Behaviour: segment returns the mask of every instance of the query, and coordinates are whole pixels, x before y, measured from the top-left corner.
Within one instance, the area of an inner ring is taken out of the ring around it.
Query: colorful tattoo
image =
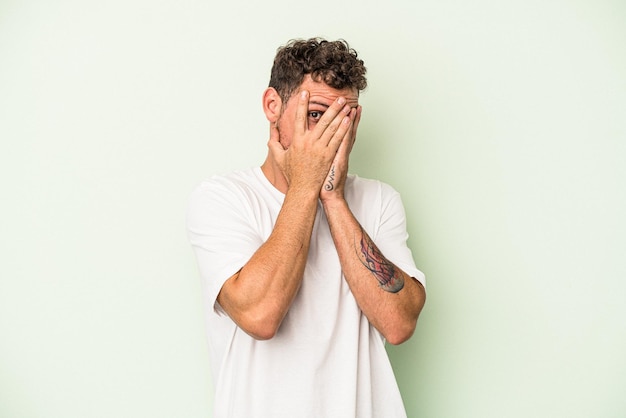
[[[331,168],[330,173],[329,173],[327,182],[324,187],[325,190],[327,191],[331,191],[334,189],[334,185],[333,183],[335,179],[335,168],[334,164]]]
[[[385,258],[372,241],[364,230],[361,227],[360,250],[360,255],[357,250],[357,254],[363,265],[372,273],[379,283],[380,287],[387,292],[396,293],[400,291],[404,285],[404,279],[401,273],[397,271],[394,265]]]

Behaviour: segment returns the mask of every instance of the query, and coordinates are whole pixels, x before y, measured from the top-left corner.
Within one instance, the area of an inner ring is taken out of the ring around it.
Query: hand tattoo
[[[335,168],[334,164],[331,168],[330,172],[327,179],[327,183],[323,186],[326,191],[330,191],[334,190],[334,185],[333,183],[335,179]]]
[[[357,249],[357,255],[364,266],[372,273],[379,283],[380,287],[387,292],[396,293],[400,291],[404,285],[404,279],[401,273],[397,271],[396,267],[384,257],[380,251],[361,227],[360,250],[360,254]]]

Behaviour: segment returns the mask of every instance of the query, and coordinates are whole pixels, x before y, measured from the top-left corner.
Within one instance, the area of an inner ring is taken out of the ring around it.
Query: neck
[[[278,190],[284,194],[286,194],[288,187],[288,183],[276,161],[269,154],[261,167],[263,173],[270,183]]]

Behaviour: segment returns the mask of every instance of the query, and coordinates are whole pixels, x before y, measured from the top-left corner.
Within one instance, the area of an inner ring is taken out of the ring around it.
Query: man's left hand
[[[351,129],[347,131],[333,161],[329,172],[320,191],[320,197],[321,201],[337,198],[343,199],[345,182],[348,171],[349,156],[355,142],[358,126],[362,111],[362,107],[358,106],[351,110],[350,116],[353,120]]]

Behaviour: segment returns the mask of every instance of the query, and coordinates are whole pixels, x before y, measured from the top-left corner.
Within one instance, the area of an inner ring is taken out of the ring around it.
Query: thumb
[[[286,150],[280,142],[280,136],[278,128],[276,124],[270,124],[270,136],[269,140],[267,144],[268,146],[269,152],[273,157],[276,162],[281,166],[285,157]]]
[[[283,151],[285,150],[281,143],[280,142],[280,134],[276,123],[272,123],[271,125],[270,123],[270,137],[268,142],[268,146],[271,150],[276,151]]]

